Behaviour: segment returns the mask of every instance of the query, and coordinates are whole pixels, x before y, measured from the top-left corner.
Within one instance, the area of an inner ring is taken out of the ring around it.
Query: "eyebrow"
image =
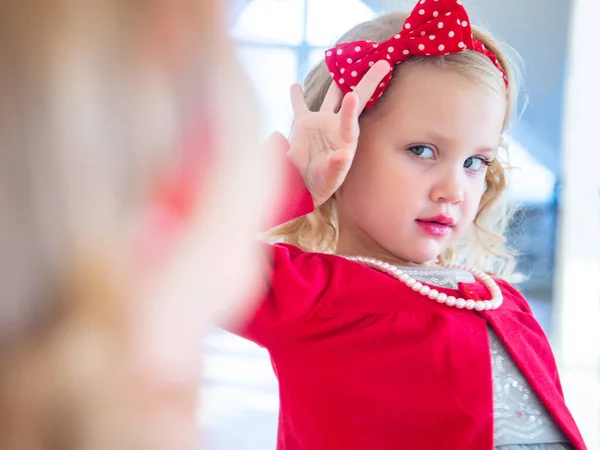
[[[429,139],[436,142],[441,142],[446,144],[454,142],[452,141],[454,140],[435,131],[429,131],[424,135]],[[478,153],[491,153],[495,154],[498,152],[499,142],[498,145],[486,146],[478,147],[476,151]]]

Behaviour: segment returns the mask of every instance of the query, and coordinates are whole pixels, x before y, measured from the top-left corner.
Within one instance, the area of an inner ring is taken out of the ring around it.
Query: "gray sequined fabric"
[[[495,424],[494,439],[496,448],[509,449],[518,449],[525,445],[533,443],[545,443],[540,449],[569,449],[573,447],[564,444],[567,440],[551,419],[535,393],[531,389],[528,383],[496,335],[490,330],[488,331],[492,361],[492,371],[494,395],[494,420]]]
[[[493,404],[494,410],[494,445],[496,449],[507,450],[569,450],[573,448],[563,434],[557,427],[536,395],[494,332],[488,329],[492,368],[492,377],[494,396]],[[473,276],[468,272],[455,269],[438,269],[402,267],[408,274],[422,282],[446,288],[457,289],[459,282],[475,282]]]
[[[414,278],[440,287],[451,289],[458,289],[458,283],[462,282],[471,283],[474,281],[472,274],[464,270],[452,269],[447,269],[441,268],[439,269],[403,267],[402,269],[409,275]]]

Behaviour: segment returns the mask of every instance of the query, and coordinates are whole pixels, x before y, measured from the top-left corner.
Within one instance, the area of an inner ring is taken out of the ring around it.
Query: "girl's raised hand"
[[[379,84],[389,72],[391,66],[385,61],[378,61],[357,85],[353,92],[344,95],[334,81],[330,87],[319,111],[311,112],[305,102],[301,86],[295,83],[291,89],[291,98],[294,115],[294,123],[290,138],[290,149],[288,154],[303,176],[306,186],[312,195],[315,206],[319,206],[331,197],[343,182],[350,168],[357,148],[359,132],[358,118]]]

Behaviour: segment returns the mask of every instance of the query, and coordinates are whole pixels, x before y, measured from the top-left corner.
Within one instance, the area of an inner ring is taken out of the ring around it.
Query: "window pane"
[[[287,136],[292,120],[292,114],[289,96],[289,88],[297,79],[297,56],[295,51],[288,49],[275,49],[245,46],[241,46],[238,51],[244,67],[250,78],[257,94],[262,114],[263,132],[268,133],[278,130]]]
[[[303,81],[311,70],[318,64],[324,60],[324,54],[327,48],[323,47],[324,48],[315,49],[310,52],[307,65],[304,69],[303,67],[302,73],[300,73],[300,81]]]
[[[374,12],[365,4],[359,0],[307,0],[308,4],[307,43],[312,46],[325,47],[329,47],[342,35],[351,28],[357,24],[375,17]]]
[[[304,0],[253,0],[244,10],[234,25],[232,31],[234,37],[241,40],[264,43],[274,43],[294,45],[300,45],[303,38]]]
[[[524,148],[515,139],[507,138],[509,145],[507,166],[518,168],[514,170],[508,170],[507,177],[510,183],[508,192],[511,200],[518,203],[537,204],[544,204],[552,201],[556,182],[556,177],[552,172],[539,162]]]

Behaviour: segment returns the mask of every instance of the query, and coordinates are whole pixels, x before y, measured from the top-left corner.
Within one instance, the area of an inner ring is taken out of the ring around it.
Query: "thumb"
[[[336,177],[341,176],[345,177],[351,166],[354,157],[355,151],[348,149],[343,149],[331,153],[329,157],[329,171],[332,176]]]
[[[329,196],[333,195],[342,184],[344,181],[351,167],[355,152],[348,149],[338,150],[332,153],[329,157],[327,172],[325,176],[327,185],[329,186]]]

